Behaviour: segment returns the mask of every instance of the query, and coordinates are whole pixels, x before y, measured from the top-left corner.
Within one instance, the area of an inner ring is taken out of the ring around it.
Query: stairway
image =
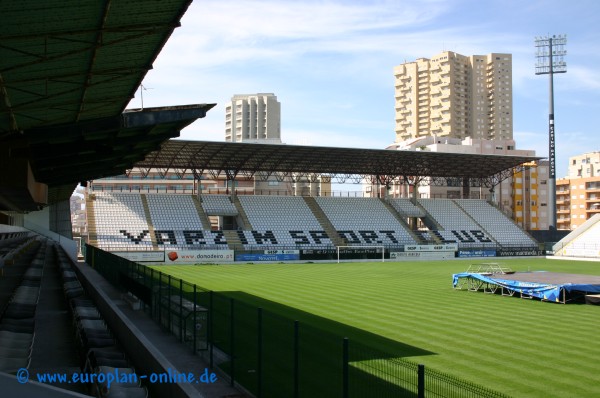
[[[211,230],[211,223],[208,217],[204,211],[201,204],[202,199],[198,196],[194,195],[192,196],[194,205],[196,209],[203,228],[205,230]]]
[[[253,228],[241,204],[237,195],[233,195],[235,196],[231,196],[232,200],[232,202],[236,208],[243,224],[240,227],[245,230],[252,230]]]
[[[243,250],[243,246],[236,231],[232,230],[223,230],[223,233],[226,239],[228,246],[230,250]]]
[[[325,214],[314,198],[309,196],[303,196],[304,200],[307,205],[315,216],[323,229],[329,237],[332,242],[336,247],[345,245],[344,241],[339,235],[331,222]]]
[[[146,219],[148,226],[149,233],[151,240],[153,249],[158,251],[158,245],[156,239],[155,230],[153,225],[150,211],[148,203],[146,196],[146,194],[140,194],[141,199],[143,206]]]
[[[414,232],[402,217],[398,211],[386,200],[382,199],[384,198],[379,198],[379,199],[394,217],[404,228],[410,235],[416,243],[417,242],[422,242],[422,239],[418,236]]]

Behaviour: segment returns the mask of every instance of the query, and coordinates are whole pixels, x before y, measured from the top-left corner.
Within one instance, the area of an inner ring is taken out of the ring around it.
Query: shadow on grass
[[[434,355],[435,353],[394,340],[351,326],[272,301],[240,291],[223,291],[218,294],[235,299],[237,304],[243,305],[244,311],[256,312],[256,308],[260,307],[276,316],[281,317],[281,321],[287,320],[291,322],[298,320],[302,329],[308,327],[321,330],[325,334],[342,338],[347,337],[351,343],[359,343],[371,348],[374,352],[378,352],[377,357],[394,358],[403,358],[415,356]],[[350,361],[373,359],[369,354],[351,358]]]
[[[352,391],[351,396],[413,396],[417,379],[416,364],[405,361],[406,357],[430,355],[434,353],[412,346],[354,327],[239,291],[213,292],[212,309],[213,342],[218,349],[226,354],[226,359],[218,365],[251,392],[264,397],[302,396],[313,397],[326,397],[341,396],[344,377],[344,337],[348,338],[347,361],[349,365],[347,381]],[[210,306],[210,293],[201,293],[200,301]]]

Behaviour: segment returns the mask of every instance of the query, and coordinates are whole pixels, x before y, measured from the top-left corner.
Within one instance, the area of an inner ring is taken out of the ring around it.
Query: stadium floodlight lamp
[[[549,229],[556,229],[556,169],[555,160],[556,156],[555,147],[554,99],[553,80],[554,73],[566,73],[566,63],[564,58],[567,53],[565,48],[567,41],[567,37],[565,33],[564,35],[555,35],[535,36],[536,56],[536,60],[535,71],[536,75],[545,74],[549,74],[549,178],[548,183],[549,187],[549,201],[548,205],[549,219]]]
[[[535,36],[535,45],[537,49],[536,54],[537,61],[535,67],[536,74],[566,73],[566,62],[564,58],[567,53],[565,47],[567,43],[567,35],[556,35],[548,36]]]

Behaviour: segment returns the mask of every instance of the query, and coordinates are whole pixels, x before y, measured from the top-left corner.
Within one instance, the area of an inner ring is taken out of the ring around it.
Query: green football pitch
[[[478,260],[451,260],[427,262],[288,263],[181,266],[159,266],[153,268],[210,290],[224,292],[252,303],[253,299],[264,308],[293,318],[353,339],[375,334],[384,338],[362,343],[379,345],[376,349],[393,351],[397,356],[515,397],[600,397],[600,307],[581,304],[561,304],[452,289],[452,274],[464,271]],[[600,275],[600,262],[539,259],[500,259],[500,263],[518,271],[548,271]],[[386,342],[399,342],[393,347],[385,347]]]

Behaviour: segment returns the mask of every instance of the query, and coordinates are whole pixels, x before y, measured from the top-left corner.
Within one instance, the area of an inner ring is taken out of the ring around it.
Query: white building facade
[[[273,143],[281,143],[281,107],[276,96],[272,93],[259,93],[257,94],[234,95],[229,103],[226,104],[225,119],[225,140],[228,142],[250,142]]]

